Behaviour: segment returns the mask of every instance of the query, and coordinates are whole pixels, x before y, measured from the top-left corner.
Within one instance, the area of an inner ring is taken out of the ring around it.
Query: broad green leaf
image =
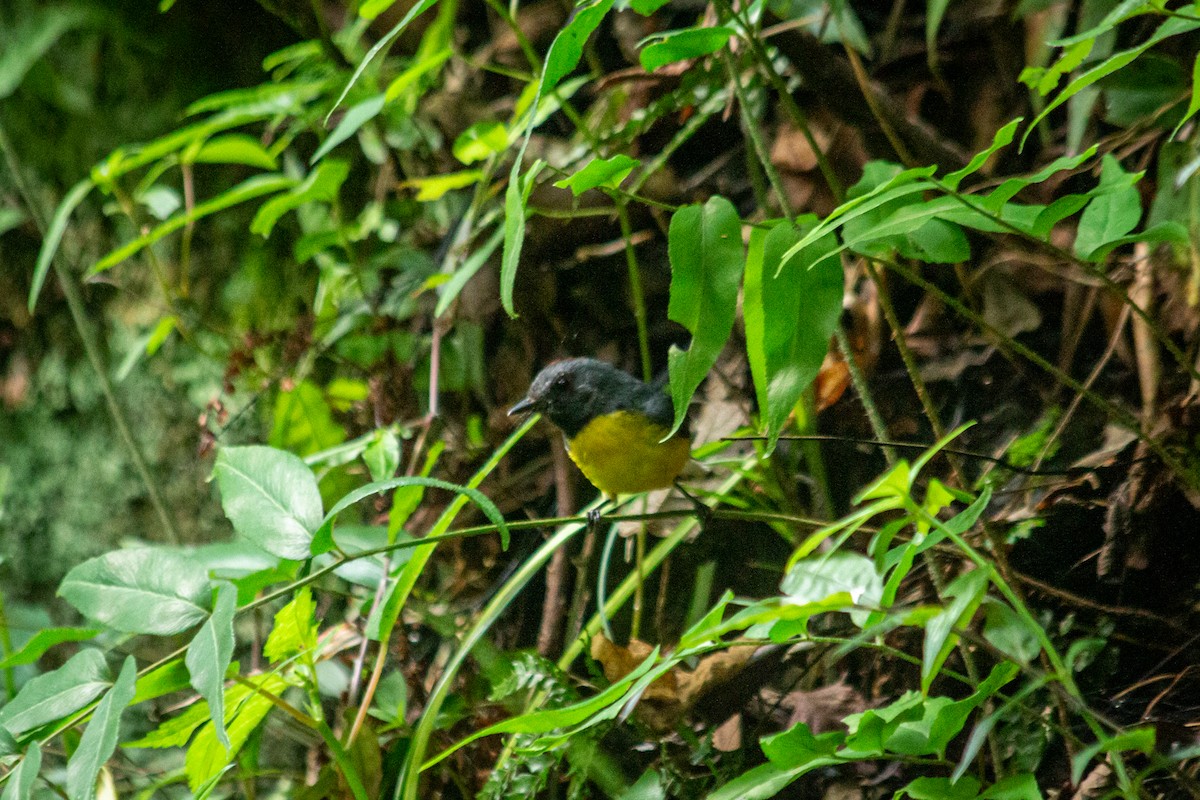
[[[437,0],[421,0],[410,8],[403,18],[386,33],[367,53],[358,64],[353,74],[326,116],[326,121],[341,104],[372,61],[393,42],[398,35],[418,16],[436,4]],[[391,0],[385,0],[384,3],[374,2],[370,4],[371,8],[376,14],[391,5]]]
[[[692,205],[681,208],[672,216],[668,234],[668,248],[672,274],[668,312],[669,319],[682,325],[693,335],[687,351],[672,345],[668,357],[671,392],[675,413],[671,434],[678,430],[687,413],[691,397],[716,361],[732,330],[739,287],[744,269],[744,252],[741,236],[741,221],[731,202],[721,196],[713,196],[704,206]]]
[[[268,442],[272,447],[298,454],[303,457],[334,447],[346,441],[346,430],[333,419],[331,408],[322,390],[307,380],[301,380],[290,391],[279,391],[272,414],[273,422]]]
[[[1161,243],[1169,242],[1179,246],[1187,246],[1190,242],[1187,228],[1176,222],[1168,221],[1159,223],[1145,230],[1111,240],[1100,246],[1090,254],[1089,259],[1094,262],[1102,260],[1115,248],[1136,242]]]
[[[981,800],[1043,800],[1043,795],[1039,787],[1036,777],[1031,773],[1026,772],[1006,777],[984,790],[979,796]]]
[[[725,47],[734,33],[733,29],[723,26],[699,27],[665,33],[643,47],[639,55],[641,65],[648,73],[671,63],[705,56]]]
[[[52,722],[58,721],[80,710],[111,686],[111,676],[101,651],[97,649],[86,649],[75,655],[57,670],[37,676],[26,683],[14,698],[0,710],[0,725],[15,737]]]
[[[205,569],[186,555],[176,550],[149,547],[114,551],[81,563],[66,574],[57,593],[85,616],[121,632],[165,636],[182,632],[207,619],[211,586]]]
[[[1105,155],[1103,162],[1099,192],[1088,204],[1081,216],[1074,246],[1075,255],[1091,261],[1095,252],[1104,245],[1127,234],[1135,228],[1141,216],[1142,211],[1139,193],[1135,185],[1141,174],[1132,175],[1124,171],[1118,161],[1110,155]]]
[[[480,161],[505,150],[508,145],[508,130],[504,125],[496,121],[489,120],[475,123],[457,136],[452,148],[453,155],[461,162],[467,165]]]
[[[946,596],[954,599],[937,615],[926,623],[922,662],[921,691],[927,694],[933,681],[938,675],[946,659],[957,644],[960,638],[954,629],[967,627],[984,598],[989,584],[986,570],[975,569],[960,576],[946,588]]]
[[[211,722],[203,726],[188,747],[185,764],[189,786],[194,792],[212,778],[220,774],[239,752],[253,731],[260,725],[274,705],[268,695],[277,695],[288,686],[288,681],[273,673],[248,678],[262,691],[246,691],[242,702],[235,705],[232,701],[233,689],[228,694],[226,725],[229,741],[228,749],[218,740]]]
[[[1113,752],[1134,751],[1149,755],[1154,750],[1156,738],[1155,728],[1147,726],[1128,730],[1096,742],[1075,754],[1071,760],[1071,782],[1078,785],[1088,764],[1098,755]]]
[[[614,0],[599,0],[589,3],[585,0],[576,6],[573,17],[557,34],[547,54],[539,90],[539,95],[548,93],[567,75],[575,69],[583,53],[583,46],[592,33],[599,25],[613,5]]]
[[[931,263],[953,264],[968,261],[971,255],[969,243],[961,227],[951,222],[941,219],[933,219],[906,235],[910,248],[901,248],[901,253],[908,257]]]
[[[314,475],[298,456],[269,447],[249,446],[223,448],[218,455],[213,473],[221,493],[223,510],[237,532],[268,552],[281,558],[300,560],[308,558],[312,536],[321,522],[322,502]]]
[[[86,196],[94,187],[94,183],[89,179],[83,179],[74,185],[67,193],[56,209],[48,228],[36,262],[28,300],[28,309],[32,314],[39,295],[62,240],[70,216]]]
[[[785,221],[772,228],[765,236],[761,261],[747,263],[744,307],[761,303],[761,318],[746,313],[747,341],[753,338],[762,342],[764,363],[763,384],[756,383],[760,411],[766,424],[769,450],[773,448],[793,408],[819,371],[841,313],[844,281],[840,262],[825,257],[837,249],[836,238],[831,234],[813,243],[784,262],[783,257],[801,237],[803,230]],[[814,216],[802,221],[803,228],[816,222]],[[751,334],[751,323],[762,327]]]
[[[39,774],[42,758],[41,748],[37,741],[33,741],[29,746],[20,762],[9,775],[2,794],[0,800],[32,800],[34,786]]]
[[[315,606],[310,589],[306,586],[298,590],[294,598],[277,612],[274,619],[274,625],[264,645],[263,653],[273,665],[300,653],[312,650],[316,647],[317,627],[315,616]]]
[[[233,206],[265,195],[279,192],[294,187],[295,180],[278,174],[266,174],[252,177],[212,199],[196,205],[191,211],[176,215],[139,237],[112,251],[98,261],[89,269],[88,274],[92,275],[110,268],[170,234],[200,219]]]
[[[394,430],[389,427],[376,431],[372,441],[363,452],[363,460],[367,464],[369,472],[373,481],[385,480],[393,477],[400,464],[401,454],[401,443]]]
[[[4,728],[0,726],[0,758],[5,758],[9,756],[16,755],[21,752],[21,747],[14,737]]]
[[[843,604],[851,613],[852,620],[858,625],[867,617],[862,608],[850,609],[854,606],[869,608],[878,604],[883,592],[883,581],[876,570],[872,560],[860,554],[847,551],[834,551],[829,553],[803,559],[790,568],[781,583],[780,589],[787,604],[804,605],[832,598],[844,598]]]
[[[483,170],[473,169],[421,178],[415,178],[404,182],[403,186],[417,188],[416,201],[421,202],[428,202],[438,200],[447,193],[451,191],[475,185],[484,177]]]
[[[782,769],[792,769],[805,766],[817,760],[832,756],[845,741],[846,735],[841,731],[832,731],[815,736],[807,724],[800,722],[785,731],[763,738],[760,743],[764,753],[771,762]]]
[[[201,627],[188,647],[186,661],[192,687],[207,701],[217,740],[226,747],[230,745],[223,725],[224,714],[223,700],[225,675],[230,664],[235,641],[233,627],[233,622],[237,609],[237,588],[227,582],[219,582],[216,588],[216,598],[211,616]]]
[[[242,133],[231,133],[214,137],[204,142],[199,148],[191,160],[198,163],[239,164],[275,171],[278,167],[277,159],[263,147],[259,140]]]
[[[91,640],[101,632],[102,628],[88,628],[56,627],[38,630],[20,649],[0,661],[0,669],[8,669],[17,666],[34,663],[53,647],[61,643]]]
[[[512,319],[518,316],[515,311],[513,298],[516,274],[525,235],[528,197],[533,187],[535,178],[545,164],[541,160],[537,161],[524,176],[520,172],[520,159],[518,158],[512,167],[505,196],[504,238],[501,263],[500,286],[500,295],[503,308]]]
[[[166,219],[182,206],[183,201],[180,193],[171,187],[156,184],[146,188],[135,195],[134,200],[147,209],[152,217],[159,220]]]
[[[671,0],[631,0],[630,7],[637,13],[644,16],[649,16],[666,4]]]
[[[342,184],[349,175],[349,163],[342,160],[328,159],[317,165],[304,180],[283,194],[268,201],[260,207],[251,224],[250,231],[266,238],[282,215],[303,205],[314,202],[332,203],[336,198]]]
[[[349,109],[335,128],[322,143],[310,160],[310,164],[314,164],[320,160],[334,148],[351,137],[368,122],[381,112],[385,104],[385,95],[381,93],[362,101]]]
[[[622,154],[605,159],[593,159],[584,167],[569,177],[555,182],[554,185],[559,188],[569,188],[574,196],[578,196],[585,191],[599,187],[617,189],[634,168],[642,162]]]
[[[1037,657],[1041,650],[1041,644],[1035,631],[1031,630],[1025,620],[1007,605],[998,601],[990,601],[985,604],[985,621],[982,632],[983,637],[1001,652],[1005,654],[1011,659],[1022,664],[1029,664]]]
[[[70,800],[92,800],[96,797],[95,787],[97,775],[116,749],[121,717],[125,709],[134,697],[137,671],[135,659],[128,655],[115,683],[100,701],[85,729],[78,746],[67,764],[67,794]]]

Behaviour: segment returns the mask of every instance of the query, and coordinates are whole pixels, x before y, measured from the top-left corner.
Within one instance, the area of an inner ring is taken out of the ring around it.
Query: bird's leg
[[[679,490],[691,503],[695,511],[700,528],[700,533],[703,534],[706,530],[713,517],[713,509],[686,490],[678,480],[673,481],[675,488]]]
[[[596,530],[601,520],[605,507],[610,503],[610,498],[606,497],[598,506],[588,511],[586,515],[587,527],[587,532],[591,533]]]

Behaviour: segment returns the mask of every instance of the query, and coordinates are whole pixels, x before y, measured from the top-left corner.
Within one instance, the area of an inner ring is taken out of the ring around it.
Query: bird
[[[540,412],[563,432],[568,454],[587,479],[608,498],[615,501],[618,496],[678,486],[676,480],[690,459],[691,439],[681,431],[669,437],[674,419],[673,403],[659,384],[648,384],[608,363],[592,358],[572,358],[551,363],[536,375],[524,397],[508,411],[509,416],[529,412]]]

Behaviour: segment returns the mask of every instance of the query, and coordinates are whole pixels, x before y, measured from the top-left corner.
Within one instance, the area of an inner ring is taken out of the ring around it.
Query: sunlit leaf
[[[87,617],[123,632],[167,636],[187,630],[207,618],[210,587],[208,576],[204,568],[177,550],[148,547],[113,551],[79,564],[67,573],[57,593]]]

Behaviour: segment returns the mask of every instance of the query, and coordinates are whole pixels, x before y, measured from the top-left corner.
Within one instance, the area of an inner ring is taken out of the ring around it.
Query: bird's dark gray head
[[[574,436],[594,417],[620,410],[639,410],[660,424],[670,426],[673,416],[670,400],[661,390],[650,386],[608,363],[589,358],[574,358],[553,363],[544,368],[533,380],[526,396],[509,411],[510,415],[528,411],[542,412],[570,438]]]

